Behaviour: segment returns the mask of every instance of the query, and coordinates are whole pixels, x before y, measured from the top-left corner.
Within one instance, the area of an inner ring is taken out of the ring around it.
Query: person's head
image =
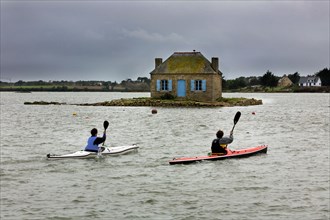
[[[222,138],[224,134],[222,130],[218,130],[216,134],[217,138]]]
[[[92,136],[96,136],[98,132],[96,128],[94,128],[91,130],[91,134]]]

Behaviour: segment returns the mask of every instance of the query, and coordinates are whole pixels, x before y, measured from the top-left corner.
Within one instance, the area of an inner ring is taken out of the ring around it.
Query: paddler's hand
[[[230,136],[233,136],[233,131],[231,131],[230,134]]]

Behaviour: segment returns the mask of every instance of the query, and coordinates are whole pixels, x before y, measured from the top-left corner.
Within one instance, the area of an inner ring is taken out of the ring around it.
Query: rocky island
[[[163,107],[224,107],[243,106],[260,105],[262,104],[262,100],[242,98],[220,98],[215,102],[204,102],[188,100],[164,99],[160,99],[143,97],[141,98],[135,98],[123,99],[125,98],[108,101],[95,103],[70,104],[70,105],[85,106],[140,106]],[[23,104],[28,105],[67,105],[67,103],[50,102],[40,101],[33,102],[26,102]]]

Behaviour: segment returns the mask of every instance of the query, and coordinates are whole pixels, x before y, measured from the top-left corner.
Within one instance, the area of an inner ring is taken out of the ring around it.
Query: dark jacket
[[[213,140],[211,148],[212,153],[228,154],[227,153],[227,145],[233,142],[233,135],[232,135],[228,137],[217,138]]]

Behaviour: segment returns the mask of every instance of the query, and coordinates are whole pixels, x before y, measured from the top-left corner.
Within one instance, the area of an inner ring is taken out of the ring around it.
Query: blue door
[[[186,95],[186,81],[184,80],[178,80],[177,83],[177,96],[180,97],[185,97]]]

